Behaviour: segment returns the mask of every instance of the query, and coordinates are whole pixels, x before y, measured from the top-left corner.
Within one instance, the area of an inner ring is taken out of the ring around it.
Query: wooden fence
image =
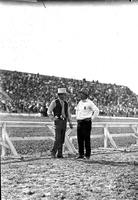
[[[2,147],[2,151],[1,156],[4,157],[5,157],[7,148],[10,149],[14,157],[21,157],[17,152],[12,142],[12,141],[25,140],[45,140],[50,138],[50,139],[54,140],[54,129],[53,122],[49,122],[21,121],[2,121],[4,122],[0,122],[0,126],[2,130],[1,132],[2,132],[0,143]],[[91,138],[99,138],[104,136],[104,149],[107,149],[107,145],[108,145],[107,141],[109,140],[114,149],[118,149],[117,145],[114,140],[113,138],[116,137],[133,136],[136,140],[136,145],[138,145],[138,123],[137,121],[117,122],[111,122],[107,121],[109,122],[93,122],[93,127],[98,127],[103,128],[104,132],[104,134],[94,134],[96,135],[91,134]],[[8,128],[13,127],[29,127],[27,128],[34,127],[45,127],[47,126],[48,127],[52,134],[49,136],[41,137],[43,136],[25,137],[9,137],[8,133],[7,132],[7,126]],[[66,146],[68,150],[71,154],[75,154],[77,153],[77,149],[74,146],[72,140],[78,136],[75,135],[71,136],[72,130],[72,129],[67,128],[65,139],[65,143],[64,147]],[[116,127],[120,127],[132,128],[130,129],[134,131],[130,133],[111,134],[109,130],[109,128],[114,128]],[[75,128],[77,125],[77,123],[75,122],[73,124]]]

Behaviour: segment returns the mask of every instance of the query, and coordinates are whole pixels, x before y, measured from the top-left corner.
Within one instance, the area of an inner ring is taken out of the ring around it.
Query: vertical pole
[[[107,133],[107,123],[104,127],[104,148],[107,148],[107,138],[108,140]]]
[[[6,126],[5,128],[5,137],[6,141],[8,144],[11,150],[11,151],[15,157],[20,157],[17,152],[9,137],[6,131]]]
[[[69,136],[72,131],[72,129],[68,129],[70,130],[66,131],[65,142],[65,144],[70,152],[70,153],[75,154],[77,153],[77,150],[76,149],[70,140]]]
[[[6,154],[6,145],[7,147],[6,142],[8,145],[8,146],[15,157],[20,157],[17,152],[15,148],[10,139],[6,130],[6,123],[3,123],[2,128],[2,138],[4,145],[2,145],[2,156],[3,158]]]
[[[134,136],[136,139],[136,144],[138,147],[138,124],[135,128],[132,124],[131,128],[132,128],[134,132]]]
[[[138,147],[138,126],[137,124],[136,131],[136,135],[135,133],[136,137],[136,144]]]
[[[2,125],[2,143],[5,144],[6,142],[5,134],[4,127],[4,122]],[[2,147],[2,152],[1,157],[5,157],[6,153],[6,148],[3,144]]]
[[[115,149],[117,148],[117,146],[111,135],[108,130],[107,128],[107,137],[109,138],[110,142]]]

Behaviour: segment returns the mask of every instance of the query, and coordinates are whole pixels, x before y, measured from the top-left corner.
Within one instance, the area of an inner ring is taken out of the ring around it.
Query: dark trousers
[[[91,128],[92,123],[91,120],[87,121],[83,120],[79,121],[78,120],[77,129],[77,135],[78,143],[79,155],[82,156],[90,157],[91,153],[91,144],[90,140]],[[85,155],[84,153],[84,147],[86,151]]]
[[[64,143],[65,138],[66,126],[67,123],[66,120],[56,119],[54,123],[55,123],[55,139],[54,144],[52,150],[52,152],[55,156],[56,154],[57,152],[57,156],[62,156],[63,145]]]

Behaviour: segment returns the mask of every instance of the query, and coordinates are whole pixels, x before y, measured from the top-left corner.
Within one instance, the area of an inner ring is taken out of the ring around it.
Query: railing
[[[2,152],[1,156],[4,157],[6,154],[6,149],[9,148],[15,157],[20,157],[17,152],[12,142],[12,141],[25,140],[45,140],[50,138],[50,139],[54,140],[54,136],[55,132],[54,129],[53,122],[49,122],[21,121],[2,121],[4,122],[0,122],[0,126],[2,130],[2,135],[0,143],[2,146]],[[104,134],[91,134],[91,138],[99,138],[104,136],[104,147],[106,150],[107,146],[107,141],[109,140],[114,149],[118,149],[117,145],[114,140],[113,137],[117,137],[132,136],[136,139],[136,145],[138,145],[138,121],[132,121],[130,122],[93,122],[92,127],[99,127],[103,128],[104,132]],[[7,132],[7,127],[33,127],[45,127],[47,126],[48,127],[52,134],[51,136],[47,136],[43,137],[39,136],[31,137],[9,137],[8,133]],[[65,145],[68,149],[71,154],[75,154],[78,152],[77,151],[73,144],[72,140],[78,136],[75,135],[71,136],[71,134],[73,130],[68,128],[67,129],[65,139]],[[129,133],[111,134],[109,130],[112,126],[112,128],[119,127],[121,127],[132,128],[133,132]],[[74,129],[77,125],[77,123],[76,122],[73,123],[74,127]]]

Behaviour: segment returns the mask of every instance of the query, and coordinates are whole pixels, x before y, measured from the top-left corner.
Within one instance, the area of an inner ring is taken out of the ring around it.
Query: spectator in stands
[[[73,128],[71,121],[71,116],[69,111],[69,107],[67,101],[65,100],[66,98],[66,89],[64,88],[59,88],[58,91],[58,98],[52,101],[48,109],[48,115],[53,121],[54,119],[55,129],[55,140],[53,148],[51,152],[51,157],[54,158],[56,157],[56,153],[58,158],[63,158],[63,146],[65,138],[65,134],[67,123],[68,120],[70,128]]]
[[[85,88],[83,88],[80,92],[80,97],[81,99],[78,104],[76,108],[76,112],[77,126],[77,138],[78,142],[79,156],[78,158],[84,158],[84,156],[88,159],[90,158],[91,152],[91,144],[90,137],[92,124],[92,120],[99,115],[99,110],[97,106],[89,99],[88,100],[89,93],[88,95],[88,90]],[[84,155],[84,148],[85,147],[86,152]]]
[[[71,103],[71,112],[75,115],[75,107],[78,101],[77,91],[81,90],[81,88],[85,85],[86,88],[89,88],[90,93],[89,98],[97,105],[100,110],[100,115],[119,116],[135,116],[134,108],[137,107],[137,103],[136,96],[130,89],[124,86],[119,86],[115,84],[103,84],[96,81],[88,81],[84,78],[83,80],[70,79],[51,76],[45,76],[37,74],[24,73],[15,71],[0,70],[0,85],[2,85],[3,90],[12,100],[12,105],[9,103],[7,108],[7,101],[6,106],[1,102],[0,106],[2,111],[7,112],[9,109],[9,112],[14,112],[37,113],[41,113],[42,108],[41,108],[45,101],[51,102],[55,96],[57,90],[57,86],[60,87],[64,87],[68,88],[68,99]]]
[[[41,112],[42,116],[47,117],[48,115],[47,116],[48,107],[48,103],[44,102],[40,109],[40,114]]]
[[[3,91],[2,87],[0,85],[0,112],[1,110],[9,112],[9,107],[11,104],[12,100],[7,93]]]

